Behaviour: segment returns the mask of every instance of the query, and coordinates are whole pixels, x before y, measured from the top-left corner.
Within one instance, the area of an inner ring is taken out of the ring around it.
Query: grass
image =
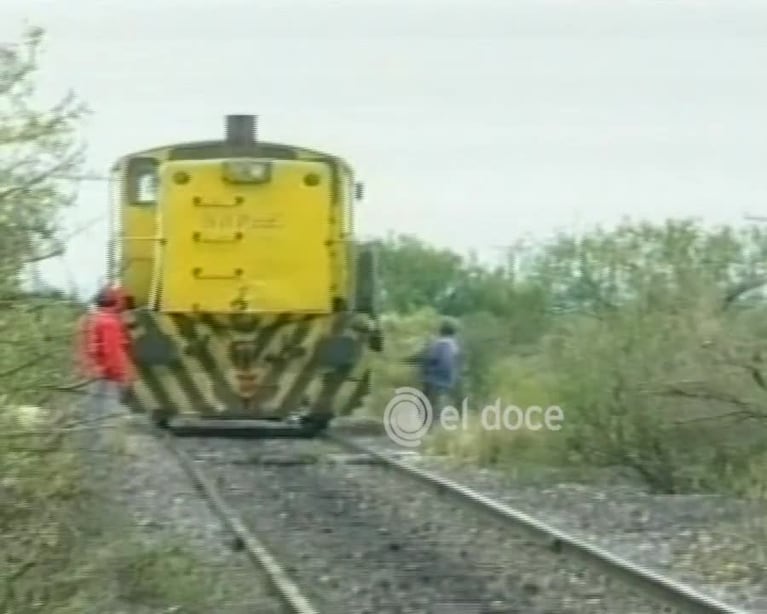
[[[458,463],[501,469],[512,475],[515,479],[549,472],[553,470],[575,469],[565,462],[566,452],[563,439],[558,433],[542,431],[518,430],[489,430],[483,426],[478,416],[474,414],[469,417],[467,428],[461,428],[451,431],[436,426],[426,439],[425,448],[428,453],[446,456]]]

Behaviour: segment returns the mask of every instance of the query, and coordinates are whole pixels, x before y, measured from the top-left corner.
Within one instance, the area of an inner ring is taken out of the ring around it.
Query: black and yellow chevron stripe
[[[199,418],[281,418],[298,411],[309,411],[320,414],[345,415],[362,405],[370,388],[370,357],[369,340],[372,322],[366,317],[356,314],[309,315],[281,314],[258,316],[199,314],[168,314],[138,310],[133,315],[132,329],[134,362],[137,375],[131,402],[134,411],[166,416],[182,415]]]

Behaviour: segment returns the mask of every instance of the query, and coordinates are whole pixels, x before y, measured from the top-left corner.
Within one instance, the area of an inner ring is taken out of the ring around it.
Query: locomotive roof
[[[195,151],[199,153],[208,150],[220,149],[220,155],[191,155],[187,158],[182,156],[169,158],[178,160],[189,159],[214,159],[218,157],[226,157],[231,154],[244,156],[261,154],[267,157],[290,159],[308,157],[332,159],[346,167],[350,166],[343,158],[323,151],[282,143],[258,141],[233,150],[231,144],[224,140],[208,140],[204,141],[177,142],[149,148],[123,155],[117,161],[116,166],[131,158],[143,156],[156,156],[164,152],[172,152],[176,150],[187,150],[191,153]],[[280,152],[294,152],[298,156],[283,156]]]

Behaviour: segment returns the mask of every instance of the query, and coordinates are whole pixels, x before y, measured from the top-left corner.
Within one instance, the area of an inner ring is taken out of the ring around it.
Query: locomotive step
[[[186,417],[175,417],[168,420],[167,429],[175,435],[199,436],[206,435],[246,437],[268,437],[303,438],[312,437],[321,431],[316,425],[289,420],[230,419],[226,419]]]

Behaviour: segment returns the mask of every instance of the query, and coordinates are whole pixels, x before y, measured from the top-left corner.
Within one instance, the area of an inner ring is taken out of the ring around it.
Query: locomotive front
[[[314,431],[325,426],[334,415],[347,414],[363,404],[370,388],[370,353],[381,349],[375,305],[375,275],[372,252],[355,244],[352,213],[358,190],[351,168],[340,158],[305,148],[258,141],[254,116],[228,115],[224,140],[186,143],[149,150],[123,158],[116,167],[121,184],[116,255],[111,260],[112,276],[132,299],[133,354],[138,378],[131,397],[134,410],[151,413],[159,423],[175,428],[266,429],[272,432]]]

